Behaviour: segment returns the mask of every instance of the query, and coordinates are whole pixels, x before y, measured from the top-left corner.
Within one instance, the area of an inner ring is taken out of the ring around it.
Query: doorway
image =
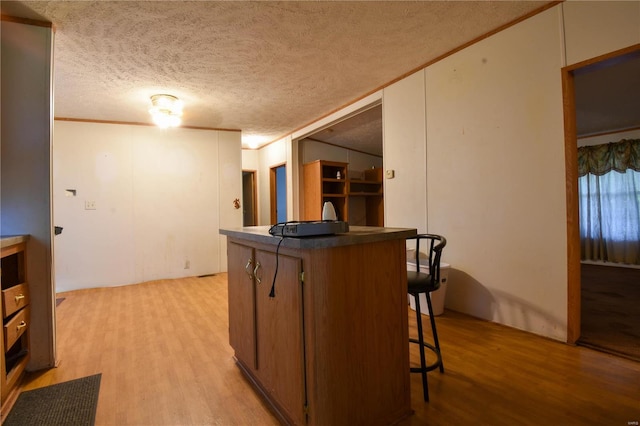
[[[304,165],[320,160],[345,164],[347,172],[345,178],[350,182],[345,191],[346,195],[343,210],[348,213],[346,218],[338,215],[352,226],[384,226],[384,206],[382,173],[383,161],[383,153],[382,104],[380,99],[352,112],[301,138],[299,153],[300,175],[304,177]],[[304,211],[305,199],[309,190],[316,187],[315,178],[308,184],[303,181],[300,187],[300,201],[302,208],[301,218],[309,220],[320,215],[323,203],[317,205],[317,210],[310,212]]]
[[[287,192],[286,187],[286,165],[282,165],[270,168],[270,197],[271,215],[270,213],[271,224],[286,222],[287,218],[287,203],[286,196]]]
[[[243,187],[242,192],[243,200],[242,204],[243,212],[243,226],[257,226],[257,200],[256,177],[256,171],[249,171],[243,170],[242,175],[242,183]]]
[[[627,323],[633,316],[628,303],[610,303],[616,299],[621,302],[640,297],[637,284],[633,287],[623,284],[624,291],[620,291],[620,276],[634,277],[640,270],[632,270],[610,266],[591,267],[581,262],[580,216],[579,206],[577,154],[578,140],[584,145],[587,138],[605,138],[602,143],[615,142],[621,139],[620,134],[640,134],[640,122],[631,115],[616,109],[625,104],[628,112],[638,111],[638,104],[628,104],[625,99],[638,99],[640,95],[637,88],[637,68],[640,63],[640,44],[631,47],[563,68],[562,73],[565,125],[565,148],[567,203],[568,283],[568,326],[567,341],[626,356],[633,357],[612,343],[612,336],[622,328],[627,330],[626,335],[635,335],[633,346],[640,347],[640,324]],[[617,82],[624,81],[624,85],[606,84],[605,76],[611,81]],[[593,76],[601,76],[602,80],[595,81]],[[632,70],[628,77],[630,65]]]

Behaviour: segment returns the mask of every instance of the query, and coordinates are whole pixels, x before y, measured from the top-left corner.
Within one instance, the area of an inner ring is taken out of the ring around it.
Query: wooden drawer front
[[[2,291],[2,302],[4,317],[5,318],[29,304],[29,298],[28,285],[25,283],[14,286]]]
[[[16,314],[9,322],[4,325],[4,337],[5,349],[10,348],[16,341],[28,328],[29,314],[28,308],[25,308]]]

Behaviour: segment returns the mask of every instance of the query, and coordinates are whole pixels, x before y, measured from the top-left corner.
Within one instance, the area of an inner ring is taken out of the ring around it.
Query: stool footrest
[[[433,363],[426,366],[424,370],[428,372],[436,369],[442,366],[442,359],[440,351],[434,346],[426,342],[423,342],[423,346],[429,349],[436,355],[437,359]],[[423,371],[422,367],[411,367],[410,370],[412,372],[421,372]],[[412,343],[419,344],[419,339],[411,338],[408,340]],[[443,368],[440,368],[441,372],[443,372]]]

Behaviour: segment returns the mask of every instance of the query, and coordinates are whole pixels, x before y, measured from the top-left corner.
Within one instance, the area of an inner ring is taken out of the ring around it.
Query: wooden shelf
[[[363,179],[350,179],[349,184],[348,195],[350,198],[354,215],[357,210],[355,200],[364,199],[364,202],[360,202],[360,211],[364,210],[364,215],[360,215],[360,223],[355,223],[370,226],[383,226],[384,222],[384,215],[383,192],[382,169],[378,168],[365,170]]]
[[[321,220],[323,203],[329,201],[333,203],[339,220],[343,220],[352,225],[383,226],[384,218],[382,169],[378,168],[364,170],[364,179],[349,179],[348,163],[343,163],[317,160],[303,165],[304,183],[304,205],[303,220]],[[340,178],[336,178],[339,172]]]
[[[304,189],[304,211],[303,220],[322,220],[322,209],[325,202],[330,201],[334,206],[338,220],[348,221],[348,204],[347,197],[348,187],[347,164],[343,163],[317,160],[313,162],[303,165]]]
[[[348,193],[351,196],[382,196],[383,192],[383,185],[381,169],[375,167],[374,169],[366,170],[364,174],[364,179],[350,179]]]

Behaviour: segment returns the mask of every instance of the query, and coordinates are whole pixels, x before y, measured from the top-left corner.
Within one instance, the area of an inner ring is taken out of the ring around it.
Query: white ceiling
[[[56,30],[54,56],[55,117],[64,118],[149,123],[150,96],[157,93],[173,94],[185,102],[183,122],[185,126],[243,130],[243,143],[253,138],[263,143],[276,140],[346,105],[445,54],[549,3],[545,1],[293,1],[286,2],[182,1],[30,1],[14,2],[2,1],[3,14],[52,22]]]

